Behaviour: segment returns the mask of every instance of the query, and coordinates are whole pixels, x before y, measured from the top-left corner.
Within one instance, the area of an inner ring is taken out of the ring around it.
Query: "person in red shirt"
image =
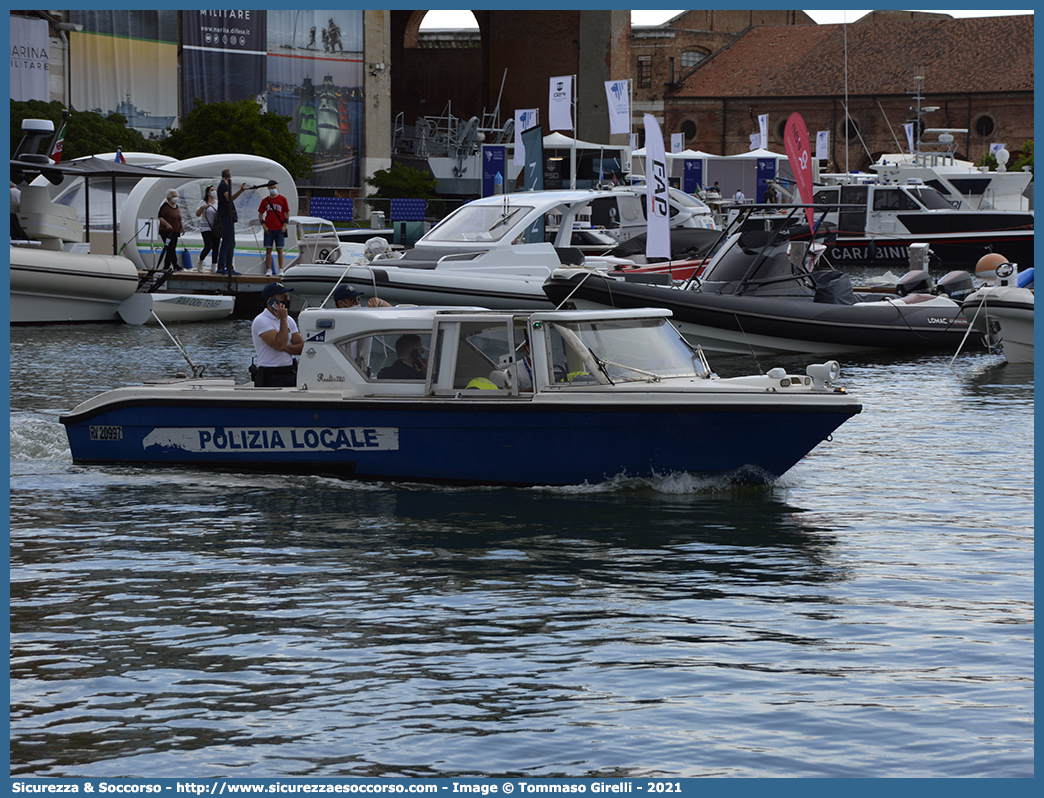
[[[269,180],[267,184],[268,196],[261,202],[258,210],[260,219],[264,227],[265,263],[266,272],[271,261],[272,247],[276,248],[278,260],[278,271],[273,270],[273,275],[282,276],[284,263],[284,249],[289,207],[287,199],[279,193],[276,180]]]

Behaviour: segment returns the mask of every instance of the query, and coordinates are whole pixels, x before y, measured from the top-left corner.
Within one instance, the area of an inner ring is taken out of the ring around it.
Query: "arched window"
[[[687,70],[695,66],[701,61],[707,57],[707,54],[699,51],[685,51],[681,54],[680,61],[681,70]]]

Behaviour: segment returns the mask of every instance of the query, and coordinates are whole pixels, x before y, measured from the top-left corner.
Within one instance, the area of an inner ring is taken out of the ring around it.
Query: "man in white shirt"
[[[734,201],[737,203],[741,203],[745,202],[745,196],[741,189],[738,188],[734,196]]]
[[[289,290],[279,282],[266,284],[262,292],[265,308],[252,322],[251,331],[256,353],[256,368],[254,380],[255,387],[296,387],[296,363],[292,357],[301,353],[303,349],[303,342],[294,319],[289,316]]]

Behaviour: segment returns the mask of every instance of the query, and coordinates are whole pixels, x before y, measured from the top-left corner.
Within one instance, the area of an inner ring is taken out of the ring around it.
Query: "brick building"
[[[958,157],[977,162],[993,142],[1002,142],[1014,153],[1033,137],[1034,45],[1033,15],[961,19],[900,16],[897,20],[879,11],[851,25],[796,25],[752,27],[677,79],[664,93],[664,133],[684,132],[686,147],[726,155],[746,152],[759,115],[769,115],[769,149],[783,152],[782,130],[791,112],[801,113],[812,136],[819,130],[831,131],[831,168],[864,169],[880,154],[907,150],[903,124],[912,121],[917,74],[923,76],[922,105],[938,108],[922,117],[924,127],[969,129],[955,136]]]
[[[705,59],[730,44],[747,29],[757,26],[815,25],[814,21],[802,11],[761,9],[757,10],[688,10],[657,26],[636,26],[631,29],[630,48],[633,103],[632,115],[639,127],[644,113],[650,113],[663,124],[665,94],[670,87]]]

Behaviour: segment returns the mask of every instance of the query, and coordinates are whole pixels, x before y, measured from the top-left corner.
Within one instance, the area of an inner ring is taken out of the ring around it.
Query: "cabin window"
[[[572,386],[655,380],[669,376],[703,376],[704,371],[695,352],[664,318],[651,319],[565,323],[553,322],[548,325],[548,337],[555,385]]]
[[[457,391],[464,390],[492,390],[504,387],[503,382],[490,379],[499,368],[501,362],[512,350],[510,326],[506,319],[472,321],[456,320],[440,323],[437,335],[432,384]]]
[[[865,231],[866,217],[866,211],[868,187],[864,185],[841,186],[841,204],[846,205],[860,205],[860,208],[841,208],[838,220],[840,234],[848,234],[861,233]]]
[[[426,378],[428,356],[431,334],[426,332],[406,331],[396,331],[361,337],[338,343],[337,347],[350,363],[368,380],[420,380]],[[422,372],[422,376],[416,376],[404,367],[407,362]],[[400,351],[405,359],[403,363],[398,363]]]
[[[928,209],[950,210],[954,206],[939,192],[933,188],[926,186],[924,187],[907,189],[913,197]],[[908,200],[910,210],[917,210],[919,206],[911,200]]]

